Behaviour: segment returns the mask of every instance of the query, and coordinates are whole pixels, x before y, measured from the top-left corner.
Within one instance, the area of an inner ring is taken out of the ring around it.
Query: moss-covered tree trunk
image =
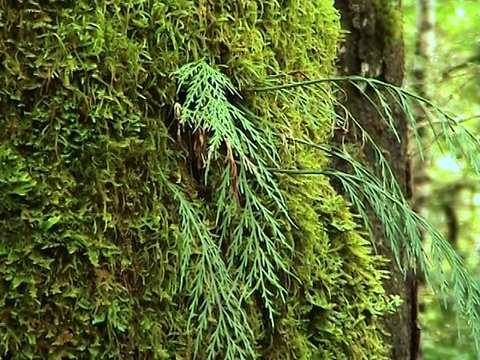
[[[338,65],[340,73],[344,75],[359,75],[402,86],[404,76],[404,49],[402,35],[401,9],[399,2],[387,0],[335,0],[335,6],[340,10],[342,27],[348,31],[344,45],[340,47]],[[411,272],[405,277],[396,264],[389,241],[383,235],[382,229],[377,219],[372,215],[371,219],[376,237],[376,247],[380,253],[391,260],[387,267],[391,277],[385,284],[388,294],[399,294],[404,302],[398,312],[386,318],[385,323],[389,335],[386,341],[391,347],[390,358],[397,360],[410,360],[418,358],[420,337],[417,319],[417,281]],[[411,176],[408,155],[408,131],[405,117],[393,100],[390,104],[396,120],[395,126],[402,142],[397,140],[387,125],[365,96],[352,86],[344,86],[346,94],[344,105],[381,148],[386,150],[385,154],[390,160],[391,167],[407,197],[411,198]],[[337,134],[337,140],[353,144],[358,148],[363,147],[360,156],[375,170],[377,157],[369,146],[362,147],[362,139],[353,128],[347,133]],[[367,88],[365,93],[375,99],[374,92]]]
[[[324,85],[300,90],[272,91],[257,89],[301,80],[324,78],[333,74],[340,28],[333,1],[152,1],[148,0],[46,1],[0,1],[0,357],[8,359],[249,359],[384,359],[386,352],[381,339],[381,317],[396,307],[385,297],[380,257],[373,256],[349,209],[349,204],[334,190],[327,176],[293,176],[273,170],[304,168],[322,170],[330,163],[326,150],[334,127],[331,87]]]

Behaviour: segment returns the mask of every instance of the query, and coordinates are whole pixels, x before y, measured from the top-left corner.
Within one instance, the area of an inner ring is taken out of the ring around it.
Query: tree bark
[[[435,0],[417,0],[416,14],[417,32],[415,42],[415,48],[413,69],[412,73],[413,77],[413,88],[418,95],[428,98],[430,93],[429,89],[432,85],[432,73],[430,70],[433,64],[432,60],[433,58],[435,46],[435,32],[434,28],[435,18]],[[417,124],[417,132],[422,142],[423,153],[421,157],[417,146],[413,146],[412,152],[414,153],[412,157],[413,181],[414,188],[412,201],[412,205],[415,211],[422,213],[427,205],[430,194],[430,178],[428,173],[428,169],[430,160],[429,151],[427,144],[430,141],[427,130],[428,120],[423,109],[419,107],[415,109]]]
[[[431,67],[435,48],[435,0],[417,0],[416,7],[416,20],[417,34],[415,44],[415,53],[413,70],[414,82],[414,86],[417,93],[421,96],[428,96],[428,88],[432,83],[430,67]]]
[[[435,46],[435,32],[434,28],[435,20],[435,0],[417,0],[416,5],[416,22],[417,32],[415,41],[414,60],[412,75],[413,75],[413,87],[416,93],[425,98],[429,97],[429,88],[433,85],[431,69]],[[417,132],[421,144],[416,144],[411,148],[412,158],[412,197],[411,202],[413,210],[423,215],[427,207],[431,192],[431,181],[429,173],[429,168],[431,159],[428,144],[430,140],[429,133],[427,129],[428,120],[423,109],[418,106],[415,109],[417,124]],[[455,213],[447,206],[446,213],[447,218],[455,219]],[[417,276],[419,288],[425,285],[425,280],[423,276]],[[420,299],[418,303],[419,312],[424,311],[425,303]],[[419,146],[422,146],[422,156],[420,155]],[[421,229],[422,237],[425,238],[424,230]],[[418,358],[422,357],[420,347]],[[452,233],[457,233],[456,228]],[[457,224],[454,220],[453,224]]]
[[[349,32],[339,52],[339,72],[343,75],[359,75],[376,79],[396,85],[402,85],[404,77],[404,52],[403,39],[395,37],[396,29],[390,28],[397,25],[400,29],[402,25],[391,21],[392,17],[386,14],[389,10],[398,14],[400,4],[389,1],[363,0],[336,0],[335,4],[342,17],[342,27]],[[395,262],[389,240],[384,238],[379,221],[372,216],[372,223],[375,234],[376,247],[379,253],[391,260],[387,266],[391,278],[385,282],[386,292],[401,296],[404,302],[398,311],[385,319],[385,328],[389,334],[386,338],[386,343],[391,346],[390,359],[409,360],[418,358],[420,347],[419,327],[417,321],[417,281],[411,272],[404,276]],[[387,150],[392,169],[407,198],[411,198],[411,174],[408,155],[408,129],[405,116],[393,101],[390,105],[396,120],[395,126],[402,142],[397,141],[377,112],[362,94],[352,86],[344,85],[345,95],[344,106],[362,125],[380,147]],[[358,144],[361,140],[351,128],[348,134],[339,134],[336,138],[340,141]],[[363,159],[375,170],[375,153],[366,145],[363,149]],[[373,91],[369,94],[374,98]],[[370,89],[365,89],[368,95]]]

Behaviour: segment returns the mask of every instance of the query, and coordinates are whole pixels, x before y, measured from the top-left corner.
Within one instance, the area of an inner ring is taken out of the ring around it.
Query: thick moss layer
[[[403,29],[403,23],[402,12],[400,6],[396,2],[389,0],[375,0],[374,3],[377,20],[377,25],[379,33],[383,34],[382,40],[385,44],[383,45],[390,45],[395,43],[402,39]]]
[[[194,256],[203,244],[195,243],[186,286],[180,286],[181,260],[184,255],[181,204],[165,186],[170,181],[177,186],[203,224],[215,224],[216,204],[208,194],[214,192],[215,175],[206,188],[196,180],[190,155],[176,137],[172,119],[177,98],[174,72],[186,63],[203,59],[220,68],[245,95],[244,106],[257,116],[255,125],[291,136],[327,143],[333,126],[328,88],[296,94],[254,93],[247,91],[268,75],[295,72],[290,78],[318,78],[331,73],[339,34],[338,18],[331,1],[155,1],[151,0],[45,1],[3,1],[0,12],[0,161],[0,356],[18,358],[77,358],[192,359],[198,326],[189,322],[191,312],[199,312],[202,304],[192,304],[190,297],[200,264]],[[296,178],[281,176],[278,180],[295,226],[277,214],[293,250],[278,248],[293,274],[282,273],[282,285],[287,291],[286,302],[279,297],[273,304],[278,310],[273,322],[264,313],[265,305],[257,290],[242,304],[251,332],[247,337],[258,356],[268,359],[324,359],[381,358],[384,354],[377,319],[389,309],[382,290],[378,259],[369,254],[368,246],[356,231],[347,205],[331,188],[327,178]],[[278,141],[283,167],[322,167],[329,161],[322,152]],[[200,359],[209,355],[208,339],[218,323],[215,311],[207,320],[209,329],[197,353]]]

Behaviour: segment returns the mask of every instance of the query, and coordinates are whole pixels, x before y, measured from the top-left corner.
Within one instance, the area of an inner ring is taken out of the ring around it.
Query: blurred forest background
[[[471,131],[480,135],[480,4],[478,0],[433,1],[427,0],[405,0],[404,5],[405,32],[408,88],[415,90],[450,112]],[[446,152],[442,153],[432,145],[435,136],[442,135],[424,132],[422,138],[426,149],[424,161],[419,161],[419,149],[412,149],[412,168],[416,193],[413,206],[438,228],[459,252],[472,272],[480,278],[480,182],[469,167]],[[423,354],[425,360],[448,359],[463,360],[479,358],[465,322],[461,319],[458,326],[451,298],[441,298],[421,287],[419,298],[421,315]]]

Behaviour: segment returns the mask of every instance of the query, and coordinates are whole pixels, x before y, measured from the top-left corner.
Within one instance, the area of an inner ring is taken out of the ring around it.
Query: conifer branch
[[[269,137],[261,133],[239,108],[234,105],[229,98],[240,98],[239,94],[226,76],[202,61],[185,65],[174,74],[178,81],[178,97],[182,98],[179,122],[184,129],[194,135],[201,133],[205,137],[206,149],[204,180],[206,186],[215,170],[221,173],[219,184],[211,194],[216,203],[215,223],[212,227],[217,235],[214,242],[208,231],[195,225],[192,220],[192,212],[177,194],[176,198],[181,204],[181,217],[188,227],[196,229],[185,231],[184,236],[190,236],[194,231],[202,240],[202,263],[196,269],[195,289],[191,307],[193,313],[199,312],[197,322],[200,326],[199,331],[206,331],[208,319],[215,318],[218,323],[222,318],[227,323],[217,327],[213,335],[217,339],[230,337],[224,332],[247,326],[239,318],[233,319],[230,313],[222,314],[221,306],[234,307],[226,302],[231,299],[237,308],[241,308],[242,304],[253,293],[258,292],[272,326],[277,312],[278,299],[285,301],[286,292],[279,277],[281,273],[292,275],[284,254],[292,251],[292,244],[288,243],[277,216],[289,219],[285,202],[274,176],[268,169],[267,165],[275,165],[279,157],[274,143],[268,141]],[[227,359],[237,359],[241,352],[233,340],[224,345],[224,352],[228,355]],[[231,289],[235,286],[238,290],[239,297],[233,300],[232,295],[222,299],[213,296],[214,291]],[[252,354],[251,345],[247,346],[249,336],[240,332],[237,336],[244,340],[242,348],[247,350],[243,354]],[[208,266],[215,269],[208,279],[201,266]],[[185,265],[192,256],[192,250],[184,249]],[[213,357],[217,350],[211,343],[208,349],[208,358]],[[227,278],[235,275],[235,284]],[[213,287],[213,277],[220,283]],[[226,248],[226,254],[221,254],[221,247]],[[187,270],[181,276],[188,277]],[[192,246],[185,242],[184,247]]]
[[[196,209],[186,200],[178,186],[163,178],[163,183],[178,203],[181,221],[182,247],[182,255],[180,281],[180,287],[191,292],[190,313],[187,326],[187,332],[196,327],[195,356],[196,358],[204,341],[204,334],[210,333],[207,349],[207,359],[215,359],[217,354],[224,352],[226,359],[250,359],[256,356],[252,344],[253,333],[247,320],[247,316],[241,305],[239,294],[239,284],[232,279],[224,262],[218,246],[215,241],[214,236],[202,219],[200,207]],[[193,263],[193,249],[195,249],[195,257],[199,258]],[[211,326],[215,328],[212,332],[208,331]],[[193,278],[190,273],[194,274]]]
[[[446,261],[452,268],[451,280],[460,313],[468,318],[476,343],[480,343],[480,319],[478,308],[480,297],[476,284],[459,257],[444,238],[422,218],[411,210],[382,150],[359,122],[344,108],[346,115],[360,131],[363,139],[374,150],[379,166],[379,175],[374,174],[350,155],[345,149],[327,148],[302,139],[289,138],[289,140],[323,150],[349,164],[351,173],[330,169],[317,170],[281,169],[277,162],[280,158],[272,139],[273,134],[264,129],[258,130],[239,107],[234,105],[231,99],[240,99],[239,94],[226,76],[201,61],[183,67],[176,72],[179,96],[186,95],[181,107],[180,124],[193,133],[200,131],[206,134],[207,147],[205,165],[205,184],[209,181],[209,175],[213,168],[221,172],[221,180],[213,195],[217,205],[214,226],[219,241],[214,241],[210,230],[184,231],[187,237],[195,233],[201,237],[209,250],[202,253],[202,266],[213,269],[220,278],[216,290],[226,286],[236,290],[236,296],[221,297],[203,296],[203,304],[199,299],[206,293],[205,284],[207,277],[203,270],[197,269],[195,293],[196,298],[191,305],[192,312],[200,311],[197,321],[204,332],[209,316],[227,303],[232,308],[241,308],[242,302],[254,292],[259,292],[272,324],[276,313],[275,298],[285,295],[285,290],[278,276],[279,271],[292,275],[285,259],[284,251],[292,249],[281,230],[278,214],[289,219],[286,206],[273,174],[280,173],[296,176],[321,175],[337,179],[343,186],[362,219],[366,230],[373,236],[366,205],[373,211],[383,227],[385,238],[390,240],[395,260],[401,269],[417,268],[426,273],[427,282],[433,286],[432,279],[442,277],[441,268]],[[353,76],[330,78],[289,84],[271,85],[253,91],[292,91],[307,86],[317,86],[322,83],[350,82],[366,98],[399,141],[390,104],[391,98],[403,109],[419,142],[411,101],[416,101],[427,111],[434,109],[436,117],[443,120],[439,133],[445,136],[448,150],[467,159],[480,174],[479,168],[471,149],[480,150],[476,137],[454,122],[454,118],[444,112],[431,102],[405,90],[377,80]],[[227,342],[227,354],[250,354],[247,332],[233,335],[246,341],[236,350],[233,340]],[[424,228],[433,239],[429,256],[425,254],[421,240],[420,227]],[[185,202],[181,215],[189,227],[195,227],[191,220],[193,211],[187,210]],[[223,325],[212,336],[225,337],[228,325]],[[228,243],[226,255],[220,254],[220,247]],[[436,122],[430,121],[431,131],[437,131]],[[374,98],[367,93],[365,85],[373,90]],[[192,257],[192,251],[185,251],[185,258]],[[447,291],[444,285],[439,288],[440,294]],[[234,321],[236,327],[241,321],[242,316]],[[235,282],[227,279],[235,273]],[[209,354],[215,354],[213,348],[209,346]],[[181,198],[176,196],[177,201],[182,202]],[[211,234],[200,236],[202,232]]]
[[[396,263],[405,271],[404,260],[399,257],[404,249],[406,264],[416,270],[418,265],[425,274],[427,282],[433,288],[435,279],[442,279],[440,289],[435,289],[445,296],[450,293],[449,288],[453,287],[456,308],[468,322],[477,347],[480,351],[480,293],[477,282],[468,272],[463,261],[444,237],[424,219],[412,211],[402,192],[383,152],[357,119],[337,101],[336,105],[342,107],[347,117],[352,120],[363,137],[374,151],[380,168],[379,176],[374,175],[344,150],[332,149],[322,149],[350,164],[353,173],[349,174],[334,170],[311,171],[311,175],[327,175],[340,181],[353,204],[362,218],[366,230],[373,237],[365,206],[366,200],[382,225],[385,237],[390,240]],[[422,145],[412,103],[416,102],[425,113],[431,130],[434,134],[437,146],[444,152],[442,138],[453,157],[464,158],[479,177],[480,175],[480,163],[477,158],[480,153],[480,142],[475,135],[459,124],[455,119],[432,102],[406,90],[378,80],[354,76],[346,76],[267,86],[253,89],[257,92],[270,91],[286,91],[307,86],[317,86],[323,83],[338,83],[347,82],[353,85],[375,109],[398,140],[399,136],[394,124],[392,111],[386,97],[382,91],[386,92],[404,112],[413,131],[417,144],[420,149]],[[425,254],[420,233],[421,226],[432,239],[428,259]],[[451,278],[446,280],[441,268],[446,262],[451,268]],[[290,174],[306,175],[309,170],[288,170]],[[375,93],[375,99],[367,94],[365,84]],[[304,144],[305,140],[293,139]],[[309,143],[314,148],[317,144]],[[276,169],[282,172],[286,170]]]

